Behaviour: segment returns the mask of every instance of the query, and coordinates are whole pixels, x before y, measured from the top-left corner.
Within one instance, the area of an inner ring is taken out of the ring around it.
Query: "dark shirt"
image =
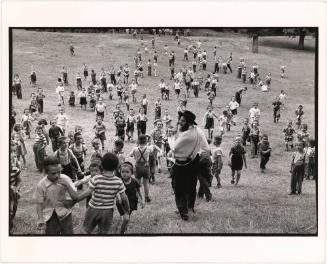
[[[55,126],[57,127],[51,127],[49,130],[49,136],[50,138],[54,138],[58,139],[60,135],[63,136],[64,134],[62,130],[59,126]]]
[[[124,183],[124,184],[126,188],[125,192],[128,198],[130,207],[130,211],[137,210],[138,198],[137,194],[137,190],[140,188],[140,184],[133,178],[131,178],[131,182],[128,184]]]

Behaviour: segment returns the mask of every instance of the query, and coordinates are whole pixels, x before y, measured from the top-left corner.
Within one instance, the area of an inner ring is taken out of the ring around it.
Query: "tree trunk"
[[[258,35],[253,35],[252,51],[254,53],[258,53]]]
[[[305,31],[304,30],[300,30],[300,34],[299,38],[298,49],[303,50],[304,48]]]

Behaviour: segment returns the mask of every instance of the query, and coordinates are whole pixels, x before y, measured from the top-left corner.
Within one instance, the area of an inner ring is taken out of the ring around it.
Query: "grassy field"
[[[238,125],[224,136],[222,146],[225,154],[221,189],[212,188],[214,201],[209,203],[202,199],[196,200],[196,214],[186,223],[175,213],[176,207],[166,167],[161,174],[156,174],[157,183],[149,189],[153,201],[144,208],[133,213],[128,231],[131,234],[168,233],[245,233],[311,234],[317,231],[315,185],[314,181],[304,181],[302,196],[288,196],[290,181],[290,154],[284,151],[282,130],[288,119],[296,120],[294,112],[298,104],[304,105],[304,122],[308,124],[310,134],[314,136],[314,40],[307,38],[305,44],[310,48],[304,52],[292,48],[298,40],[281,37],[271,37],[261,38],[259,45],[259,54],[252,54],[251,49],[251,39],[241,35],[220,33],[215,36],[182,38],[181,47],[170,37],[156,37],[156,46],[159,52],[158,67],[159,77],[144,77],[140,82],[138,97],[145,92],[150,102],[149,109],[149,124],[152,124],[154,117],[154,101],[160,94],[158,85],[161,78],[169,82],[168,58],[164,56],[164,44],[168,44],[169,50],[174,50],[176,55],[176,71],[185,64],[182,60],[184,47],[193,44],[200,38],[208,54],[208,72],[213,70],[213,47],[218,46],[217,54],[227,58],[233,51],[233,74],[220,75],[218,86],[218,95],[214,103],[215,111],[219,116],[237,89],[244,86],[236,76],[238,61],[241,56],[245,58],[248,66],[258,62],[260,75],[264,76],[270,71],[272,75],[271,91],[264,93],[252,88],[248,83],[248,91],[244,97],[237,117]],[[23,100],[19,101],[13,96],[13,105],[18,114],[17,120],[20,120],[23,109],[29,106],[29,96],[36,89],[29,86],[29,77],[31,64],[35,67],[39,86],[43,88],[46,94],[43,118],[50,119],[58,112],[55,84],[63,65],[67,66],[70,86],[66,87],[66,97],[71,89],[76,91],[75,74],[81,70],[83,62],[98,73],[103,66],[107,71],[110,65],[114,65],[116,69],[121,65],[129,63],[133,72],[133,57],[138,47],[141,47],[141,40],[125,34],[85,34],[53,33],[13,30],[13,73],[19,73],[23,83]],[[244,170],[238,187],[230,184],[230,170],[227,164],[227,158],[233,139],[240,131],[240,121],[246,116],[253,102],[258,102],[261,110],[260,129],[268,134],[273,152],[265,174],[261,174],[259,167],[259,158],[249,159],[250,150],[247,146],[248,168]],[[32,150],[33,138],[26,142],[28,152],[27,159],[27,170],[22,172],[22,196],[14,223],[14,234],[38,234],[36,227],[36,210],[31,197],[37,183],[43,176],[36,170]],[[84,127],[83,136],[91,152],[92,128],[95,122],[95,114],[89,110],[85,111],[78,106],[74,108],[66,107],[71,130],[78,124]],[[116,94],[112,102],[105,93],[104,98],[108,108],[105,120],[107,131],[106,149],[112,149],[114,131],[112,111],[117,102]],[[198,99],[193,96],[188,100],[188,108],[197,114],[197,120],[200,125],[207,106],[207,97],[202,90]],[[273,124],[272,102],[275,96],[279,95],[281,88],[288,94],[286,107],[281,113],[280,124]],[[78,234],[83,222],[85,210],[85,202],[83,201],[73,209],[74,232]],[[176,122],[177,99],[173,93],[170,101],[163,101],[163,110],[166,106]],[[144,61],[153,60],[153,52],[151,48],[151,36],[145,35],[144,41],[150,49],[149,55],[143,54]],[[70,57],[68,43],[74,42],[76,57]],[[280,65],[287,65],[285,79],[280,78]],[[113,233],[115,232],[119,215],[115,210]],[[129,153],[134,144],[125,143],[125,153]],[[52,153],[51,147],[47,147],[48,154]],[[152,125],[148,125],[148,130],[152,130]],[[122,109],[126,112],[125,105]]]

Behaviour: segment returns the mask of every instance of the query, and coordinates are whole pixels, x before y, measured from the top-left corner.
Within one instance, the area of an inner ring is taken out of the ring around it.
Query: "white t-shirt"
[[[235,101],[233,102],[232,100],[229,104],[230,109],[233,110],[238,108],[239,106],[239,104]]]
[[[280,94],[279,97],[280,102],[283,104],[285,103],[286,95],[287,94]]]
[[[160,83],[159,85],[160,89],[165,88],[166,88],[166,84],[164,83]]]
[[[259,108],[255,109],[253,106],[249,111],[249,114],[250,118],[260,117],[260,112]]]
[[[64,86],[57,86],[56,88],[56,92],[57,94],[62,96],[65,90]]]
[[[181,89],[180,84],[181,83],[174,83],[174,89],[176,90],[180,90]]]

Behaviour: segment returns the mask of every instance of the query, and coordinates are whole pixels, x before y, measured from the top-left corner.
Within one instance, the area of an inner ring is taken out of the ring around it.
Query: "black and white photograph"
[[[12,57],[10,134],[10,231],[12,235],[32,234],[57,235],[88,234],[262,234],[317,234],[317,149],[315,105],[315,94],[318,88],[315,80],[318,28],[149,28],[11,28]]]
[[[195,2],[140,2],[125,4],[121,2],[68,2],[63,5],[50,1],[44,6],[34,2],[7,1],[2,10],[7,10],[2,28],[2,54],[1,123],[5,125],[1,128],[2,206],[3,211],[1,251],[5,261],[118,262],[180,261],[193,262],[301,262],[326,260],[322,242],[325,237],[326,175],[325,171],[326,113],[325,96],[326,42],[326,17],[316,5],[287,3],[256,4],[250,1],[235,8],[226,3],[206,2],[206,6]],[[16,256],[13,251],[26,246],[26,252]],[[18,20],[14,21],[11,13],[16,13]],[[292,8],[294,16],[286,12]]]

